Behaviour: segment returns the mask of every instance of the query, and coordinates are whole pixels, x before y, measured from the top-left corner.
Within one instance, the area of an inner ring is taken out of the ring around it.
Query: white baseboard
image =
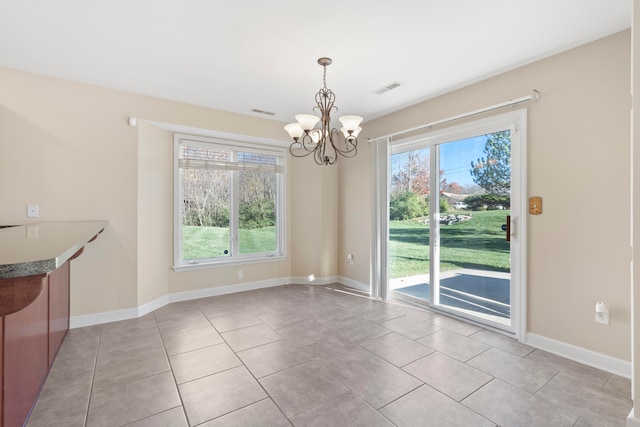
[[[170,303],[169,294],[164,296],[156,299],[150,302],[138,307],[137,317],[140,317],[152,312]]]
[[[70,318],[70,328],[72,329],[117,321],[126,320],[138,317],[138,308],[130,308],[128,309],[118,310],[78,316],[74,316]]]
[[[159,298],[138,307],[78,316],[72,316],[70,319],[70,327],[71,329],[137,318],[156,310],[170,303],[221,295],[283,285],[292,283],[290,276],[282,278],[223,286],[183,292],[173,293]]]
[[[284,278],[272,279],[254,282],[243,283],[196,290],[169,294],[169,302],[177,302],[222,295],[233,293],[253,290],[284,285],[291,283],[291,278],[287,277]]]
[[[314,277],[295,276],[291,278],[290,284],[294,284],[315,285],[327,285],[339,282],[338,281],[338,276]]]
[[[527,333],[525,343],[533,347],[538,348],[571,360],[590,366],[618,375],[625,378],[631,378],[632,369],[631,362],[619,359],[566,343],[531,333]]]
[[[370,284],[364,283],[342,276],[338,276],[338,283],[339,283],[370,294],[371,292],[371,288]]]
[[[634,411],[633,407],[627,418],[627,427],[640,427],[640,420],[636,418],[635,419]]]

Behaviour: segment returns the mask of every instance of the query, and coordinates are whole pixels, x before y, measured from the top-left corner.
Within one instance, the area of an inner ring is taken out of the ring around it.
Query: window
[[[224,264],[273,260],[285,256],[284,240],[284,181],[286,152],[282,149],[202,137],[175,135],[175,264],[175,270]]]

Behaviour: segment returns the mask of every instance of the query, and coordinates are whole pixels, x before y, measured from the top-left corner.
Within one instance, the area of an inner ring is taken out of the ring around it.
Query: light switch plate
[[[534,196],[529,198],[529,213],[533,215],[540,215],[542,212],[542,198],[537,196]]]

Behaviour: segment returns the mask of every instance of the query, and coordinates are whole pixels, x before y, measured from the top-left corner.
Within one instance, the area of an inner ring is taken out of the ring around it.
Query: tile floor
[[[424,310],[371,300],[340,286],[291,285],[171,304],[141,318],[73,330],[69,332],[29,420],[28,427],[73,426],[343,426],[623,426],[631,407],[629,380],[534,349],[502,335]]]

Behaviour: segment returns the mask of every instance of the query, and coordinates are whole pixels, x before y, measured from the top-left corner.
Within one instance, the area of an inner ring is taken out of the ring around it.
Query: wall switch
[[[38,205],[36,204],[28,204],[27,207],[27,217],[30,218],[36,218],[39,216],[38,209]]]
[[[596,323],[600,323],[608,325],[609,323],[609,317],[608,313],[596,313],[596,320],[595,318]]]
[[[243,277],[243,271],[241,270],[240,269],[237,273],[237,277],[238,279],[242,279]]]
[[[529,210],[530,214],[534,215],[538,215],[542,214],[542,198],[538,196],[534,196],[529,198]]]
[[[600,323],[608,325],[609,323],[610,316],[609,315],[609,309],[603,302],[599,301],[596,303],[595,310],[595,321],[596,323]]]

